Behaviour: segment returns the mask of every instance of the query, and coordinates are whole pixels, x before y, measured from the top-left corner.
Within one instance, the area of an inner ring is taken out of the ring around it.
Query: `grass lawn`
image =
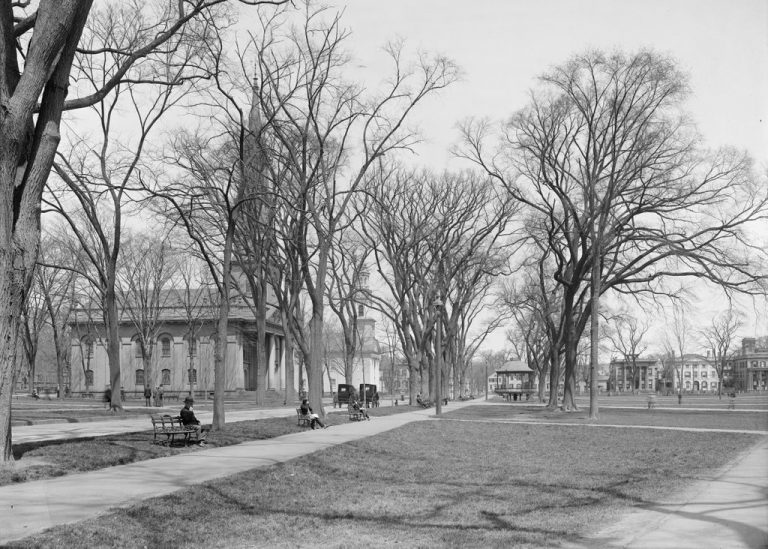
[[[588,409],[568,413],[557,410],[548,410],[540,406],[515,406],[501,403],[496,405],[466,407],[456,411],[445,410],[445,417],[456,419],[478,419],[500,421],[531,421],[609,425],[644,425],[678,427],[768,431],[768,413],[760,412],[743,412],[736,410],[710,411],[678,410],[603,408],[599,410],[599,419],[595,421],[588,420]]]
[[[0,464],[0,486],[54,477],[72,473],[88,471],[187,452],[198,451],[196,444],[186,447],[181,444],[170,446],[152,444],[153,433],[150,429],[146,431],[88,438],[45,441],[13,445],[14,458],[21,461],[8,465]],[[297,426],[296,417],[286,417],[228,423],[225,431],[211,431],[207,437],[208,447],[226,446],[246,441],[266,439],[301,431],[307,428]],[[373,418],[416,409],[408,406],[369,408],[369,413]],[[327,414],[326,424],[330,426],[348,422],[347,412]]]
[[[756,435],[542,425],[449,420],[420,422],[362,440],[330,448],[296,460],[217,480],[73,525],[62,526],[15,543],[14,547],[344,547],[401,545],[407,547],[552,547],[566,541],[577,542],[586,534],[601,529],[626,508],[673,497],[699,478],[708,477],[737,455],[763,438]]]

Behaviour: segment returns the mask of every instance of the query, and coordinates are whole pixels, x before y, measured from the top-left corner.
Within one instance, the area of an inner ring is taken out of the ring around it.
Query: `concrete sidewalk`
[[[63,423],[44,423],[32,425],[16,426],[12,428],[13,443],[18,444],[46,440],[56,440],[98,436],[151,430],[152,426],[148,414],[118,418],[112,418],[95,421],[90,420],[81,422]],[[227,422],[243,421],[276,417],[290,417],[296,415],[295,408],[282,408],[270,408],[226,411],[225,417]],[[196,416],[203,423],[212,423],[212,412],[195,410]],[[178,409],[173,411],[163,412],[178,415]]]
[[[79,474],[0,487],[0,545],[43,531],[55,525],[75,522],[106,513],[117,507],[127,507],[147,498],[165,495],[195,484],[256,468],[286,461],[339,444],[360,439],[390,430],[414,421],[428,420],[434,413],[434,408],[374,418],[366,421],[343,424],[320,430],[309,430],[271,439],[249,442],[221,448],[208,448],[176,456],[161,458]],[[95,423],[78,424],[78,436],[91,436],[88,431]],[[459,408],[466,403],[451,403],[451,409]],[[249,413],[271,413],[267,410],[256,410]],[[226,417],[235,420],[237,412],[233,412]],[[122,426],[125,421],[114,422]],[[146,419],[142,424],[146,429]]]
[[[8,486],[0,487],[0,545],[34,534],[56,525],[75,522],[106,513],[116,508],[130,506],[144,499],[165,495],[198,483],[289,460],[336,445],[381,433],[415,421],[428,420],[434,415],[434,408],[374,418],[370,421],[342,424],[324,430],[306,431],[276,438],[220,448],[201,449],[193,452],[85,473]],[[569,547],[593,547],[642,549],[669,548],[759,548],[768,546],[768,438],[720,472],[714,478],[700,481],[677,502],[654,502],[639,510],[632,510],[614,525],[581,544]],[[94,436],[104,430],[116,432],[107,425],[92,423],[32,426],[14,429],[14,442],[17,436],[48,438],[43,429],[64,428],[73,436]],[[250,419],[295,415],[294,409],[281,409],[228,412],[227,420]],[[484,404],[479,400],[452,403],[446,412],[466,406]],[[129,421],[111,421],[112,428],[130,428]],[[146,417],[136,420],[140,430],[146,430]],[[211,419],[200,413],[202,421]],[[106,494],[104,485],[111,488]],[[56,431],[47,434],[58,436]]]
[[[765,440],[717,473],[714,479],[700,480],[680,497],[681,501],[655,502],[630,511],[617,522],[578,547],[584,548],[665,549],[755,549],[768,547],[768,440]]]

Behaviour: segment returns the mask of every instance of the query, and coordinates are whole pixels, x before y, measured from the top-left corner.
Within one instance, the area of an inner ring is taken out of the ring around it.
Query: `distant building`
[[[768,387],[768,336],[759,338],[743,338],[741,349],[732,359],[728,361],[727,366],[731,371],[734,387],[741,391],[766,391]]]
[[[609,368],[609,376],[607,382],[607,390],[620,392],[641,391],[654,391],[659,390],[660,381],[663,379],[663,367],[660,361],[655,358],[642,358],[638,357],[634,359],[634,366],[639,370],[633,381],[633,362],[631,357],[624,357],[620,359],[616,358],[612,359]]]
[[[142,353],[135,326],[122,310],[119,327],[120,347],[121,388],[129,394],[143,394],[144,386],[155,387],[162,385],[166,393],[213,391],[214,346],[216,338],[218,305],[209,301],[207,296],[197,299],[199,290],[194,290],[197,313],[192,321],[188,314],[189,293],[176,289],[168,290],[159,313],[159,325],[149,365]],[[110,386],[105,330],[100,308],[82,309],[73,310],[71,326],[71,390],[73,394],[96,391],[101,392]],[[255,390],[257,385],[256,342],[256,321],[250,308],[240,299],[235,299],[231,305],[228,326],[225,388],[227,392]],[[284,335],[278,311],[271,309],[268,314],[265,342],[268,366],[265,389],[284,390],[289,381],[285,379]]]
[[[665,389],[678,393],[681,389],[681,377],[682,379],[682,392],[705,393],[717,393],[720,381],[714,361],[707,352],[707,356],[699,354],[685,354],[681,359],[677,357],[667,363],[665,382]]]

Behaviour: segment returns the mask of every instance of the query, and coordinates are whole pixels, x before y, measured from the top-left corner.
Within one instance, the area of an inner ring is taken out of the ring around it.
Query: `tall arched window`
[[[94,382],[94,371],[89,369],[85,371],[85,382],[86,386],[92,386]]]
[[[170,369],[163,369],[161,372],[161,384],[164,385],[170,385],[171,381],[171,373]]]
[[[197,370],[195,369],[188,369],[188,382],[191,383],[196,383],[197,381]]]
[[[135,372],[135,385],[139,386],[143,386],[145,382],[144,370],[142,369],[137,369]]]
[[[161,340],[161,357],[171,357],[171,339],[168,337],[162,337]]]

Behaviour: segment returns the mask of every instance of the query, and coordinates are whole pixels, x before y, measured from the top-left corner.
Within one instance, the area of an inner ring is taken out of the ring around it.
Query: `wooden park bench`
[[[361,409],[355,409],[351,403],[348,407],[349,421],[362,421],[365,417]]]
[[[297,425],[301,427],[301,426],[310,427],[311,425],[311,414],[301,414],[301,407],[296,408],[297,418]]]
[[[194,426],[186,426],[182,424],[180,416],[174,417],[167,415],[152,415],[151,418],[154,432],[153,439],[153,444],[158,443],[158,435],[166,435],[166,440],[159,443],[170,445],[176,440],[174,438],[183,436],[185,445],[189,444],[190,434],[197,432]]]

